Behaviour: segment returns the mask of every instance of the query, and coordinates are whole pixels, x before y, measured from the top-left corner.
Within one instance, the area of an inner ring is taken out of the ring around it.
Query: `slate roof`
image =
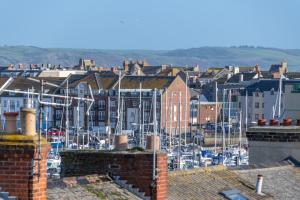
[[[263,76],[259,78],[268,79],[272,79],[273,78],[273,74],[269,71],[261,71],[261,76]]]
[[[191,170],[170,172],[168,178],[168,200],[192,200],[196,199],[201,200],[201,199],[205,200],[207,199],[212,200],[227,199],[220,193],[227,190],[236,189],[240,191],[242,195],[246,196],[249,200],[260,199],[273,199],[271,195],[267,194],[265,196],[257,195],[255,192],[255,184],[240,177],[239,174],[227,169],[222,166],[203,168]]]
[[[281,66],[280,64],[272,64],[270,67],[269,71],[272,73],[274,72],[278,72]]]
[[[285,74],[284,75],[284,76],[290,79],[300,79],[300,72],[289,72]]]
[[[269,90],[274,89],[276,91],[278,90],[279,84],[279,80],[277,79],[265,80],[263,79],[246,87],[246,89],[248,93],[249,96],[252,96],[254,92],[255,92],[258,88],[260,92],[267,91],[271,91]],[[242,95],[244,96],[245,95],[245,91],[242,91]]]
[[[161,70],[161,66],[145,66],[141,68],[141,71],[146,75],[153,75],[158,74]]]
[[[300,196],[300,167],[295,167],[291,165],[286,166],[275,167],[267,168],[240,170],[234,171],[237,175],[245,180],[249,181],[251,184],[255,185],[256,181],[257,175],[260,174],[264,176],[263,183],[262,191],[271,194],[276,199],[281,199],[298,200]]]
[[[254,77],[258,74],[255,72],[244,72],[242,73],[238,73],[233,75],[227,82],[228,83],[239,83],[240,77],[242,74],[243,76],[243,80],[245,81],[249,81],[253,79],[254,79]]]

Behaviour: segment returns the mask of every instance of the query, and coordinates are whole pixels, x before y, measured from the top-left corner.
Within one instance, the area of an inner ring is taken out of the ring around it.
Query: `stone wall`
[[[153,152],[129,152],[125,151],[119,152],[109,152],[92,150],[72,151],[61,151],[62,165],[61,177],[66,177],[79,176],[95,174],[103,174],[113,176],[120,176],[120,179],[126,180],[128,184],[131,184],[142,192],[145,192],[146,196],[150,196],[154,199],[161,200],[166,199],[167,191],[167,155],[164,153],[156,153],[156,166],[157,176],[155,181],[153,181]]]

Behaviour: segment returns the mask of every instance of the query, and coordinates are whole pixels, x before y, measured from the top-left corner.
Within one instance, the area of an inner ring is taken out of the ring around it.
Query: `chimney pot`
[[[36,135],[36,110],[31,108],[23,108],[21,111],[21,122],[22,134],[26,135],[30,135],[32,136]]]
[[[5,131],[8,133],[15,133],[19,132],[17,130],[17,120],[18,112],[6,112],[4,113],[6,124]]]
[[[151,151],[156,150],[156,151],[160,150],[160,140],[159,136],[152,135],[148,135],[150,136],[147,136],[147,144],[146,149],[149,150],[153,150]]]
[[[115,138],[115,149],[118,150],[127,150],[128,146],[128,136],[126,135],[116,135]]]

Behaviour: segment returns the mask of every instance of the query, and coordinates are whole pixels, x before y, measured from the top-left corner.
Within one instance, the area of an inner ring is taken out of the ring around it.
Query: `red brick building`
[[[120,112],[119,123],[122,119],[123,130],[138,130],[141,123],[144,125],[144,130],[151,132],[153,128],[153,99],[154,89],[157,90],[156,106],[157,110],[156,115],[157,116],[158,128],[160,132],[165,131],[169,132],[170,127],[174,133],[179,131],[180,126],[183,133],[187,128],[190,120],[189,116],[190,110],[189,104],[190,100],[190,93],[188,88],[180,76],[122,76],[120,83],[120,104],[118,101],[119,76],[111,73],[90,73],[86,75],[72,75],[69,79],[69,92],[70,96],[90,97],[88,86],[90,84],[95,101],[89,113],[89,120],[86,115],[87,105],[82,102],[80,104],[79,113],[77,107],[77,102],[72,102],[72,106],[69,110],[70,126],[76,124],[77,116],[79,114],[80,127],[86,127],[89,121],[89,126],[100,127],[109,126],[114,129],[116,126],[118,114],[118,106],[120,106]],[[61,121],[65,121],[65,111],[58,107],[54,109],[54,120],[57,126],[61,126]],[[61,89],[58,93],[65,93],[65,89]],[[178,111],[181,106],[181,112]]]

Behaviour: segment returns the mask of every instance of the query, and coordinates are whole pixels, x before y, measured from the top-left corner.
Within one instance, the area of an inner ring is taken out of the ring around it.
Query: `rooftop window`
[[[229,190],[221,192],[221,194],[227,198],[227,199],[232,200],[247,200],[249,199],[242,194],[241,193],[239,190],[235,189],[230,189],[232,190]]]

